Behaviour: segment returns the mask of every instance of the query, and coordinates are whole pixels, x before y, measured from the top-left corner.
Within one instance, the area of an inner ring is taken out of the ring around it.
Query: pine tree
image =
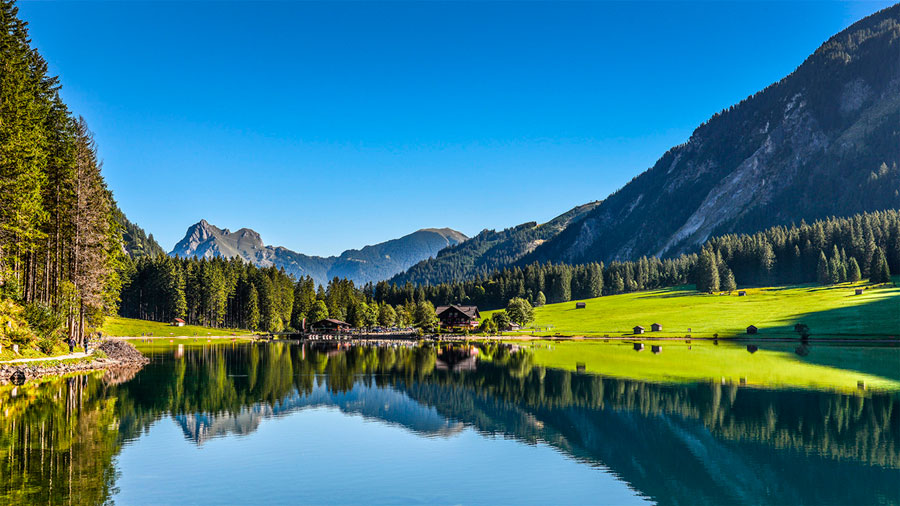
[[[886,256],[880,247],[876,247],[873,256],[870,279],[871,283],[886,283],[891,281],[889,265]]]

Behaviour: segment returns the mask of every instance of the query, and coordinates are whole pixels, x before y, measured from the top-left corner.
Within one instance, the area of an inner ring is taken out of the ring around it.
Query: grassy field
[[[648,337],[677,337],[689,334],[695,337],[711,337],[716,334],[723,338],[745,335],[747,326],[754,325],[759,328],[759,337],[798,337],[793,330],[794,323],[802,322],[809,326],[813,338],[853,338],[858,337],[883,338],[900,337],[900,289],[892,286],[868,287],[861,283],[846,283],[830,287],[807,285],[746,289],[747,296],[701,294],[687,287],[624,294],[585,300],[586,309],[575,309],[575,301],[547,305],[535,309],[534,335],[551,336],[558,333],[564,336],[631,336],[633,326],[640,325],[646,328]],[[650,332],[651,323],[661,323],[662,332]],[[856,287],[867,287],[862,295],[853,295]],[[492,312],[487,310],[481,316],[488,317]]]
[[[243,335],[251,334],[248,330],[236,329],[212,328],[189,325],[181,327],[175,327],[166,323],[118,317],[109,317],[100,330],[104,336],[125,337],[140,337],[144,336],[163,337],[193,337]]]
[[[680,341],[645,342],[644,351],[634,351],[632,342],[614,341],[609,342],[572,340],[558,341],[539,340],[523,343],[533,351],[535,365],[576,371],[583,364],[585,372],[601,374],[608,376],[658,382],[719,381],[738,383],[743,379],[747,385],[771,388],[795,388],[858,391],[858,381],[864,381],[867,389],[900,390],[900,370],[896,366],[900,361],[900,347],[844,347],[831,345],[811,347],[807,356],[801,357],[792,352],[796,344],[762,348],[752,354],[748,352],[745,344],[724,341],[716,345],[709,341],[694,341],[690,344]],[[827,364],[845,355],[849,360],[841,368]],[[658,355],[651,352],[651,344],[659,344],[662,348]],[[853,369],[856,364],[865,364],[866,372]]]

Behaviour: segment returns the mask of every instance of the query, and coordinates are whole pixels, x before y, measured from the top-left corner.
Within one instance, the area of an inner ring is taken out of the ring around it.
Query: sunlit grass
[[[239,329],[209,328],[200,326],[188,325],[181,327],[176,327],[166,323],[118,317],[109,317],[100,330],[104,336],[123,337],[152,337],[160,338],[175,337],[194,337],[242,335],[249,335],[250,331]]]
[[[649,334],[651,323],[661,323],[663,330],[652,334],[659,337],[679,337],[688,334],[697,337],[710,337],[717,333],[720,337],[744,336],[749,325],[758,326],[760,337],[797,337],[792,328],[796,322],[808,324],[813,337],[859,337],[882,338],[900,337],[900,288],[889,286],[867,288],[862,295],[854,295],[854,289],[866,285],[846,283],[831,287],[811,285],[746,289],[747,296],[701,294],[688,287],[631,293],[584,300],[586,309],[576,309],[574,301],[535,308],[534,335],[552,336],[557,333],[570,336],[618,336],[631,335],[633,326],[642,325]],[[485,311],[481,315],[488,318],[493,311]]]

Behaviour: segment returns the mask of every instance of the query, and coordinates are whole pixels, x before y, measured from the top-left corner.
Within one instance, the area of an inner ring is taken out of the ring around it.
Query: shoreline
[[[100,344],[97,348],[107,354],[106,358],[96,357],[92,355],[76,358],[60,358],[48,357],[26,362],[6,362],[0,363],[0,385],[11,384],[20,385],[30,381],[48,376],[59,376],[74,373],[78,373],[125,368],[139,368],[149,363],[149,359],[141,354],[132,344],[110,339]]]

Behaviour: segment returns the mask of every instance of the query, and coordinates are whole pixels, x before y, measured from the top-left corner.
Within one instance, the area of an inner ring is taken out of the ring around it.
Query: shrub
[[[57,343],[56,339],[52,337],[45,336],[38,339],[37,344],[38,349],[44,353],[48,355],[52,354]]]

